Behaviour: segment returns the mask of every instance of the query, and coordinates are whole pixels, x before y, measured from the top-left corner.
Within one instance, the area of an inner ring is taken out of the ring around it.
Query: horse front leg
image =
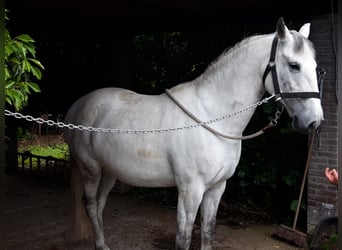
[[[193,184],[192,186],[182,187],[178,187],[178,194],[177,217],[177,223],[176,246],[176,250],[188,250],[190,245],[193,227],[197,212],[203,196],[202,188]]]
[[[216,222],[216,217],[219,204],[226,185],[226,181],[218,183],[205,192],[201,206],[201,250],[212,250],[212,244],[215,232]]]

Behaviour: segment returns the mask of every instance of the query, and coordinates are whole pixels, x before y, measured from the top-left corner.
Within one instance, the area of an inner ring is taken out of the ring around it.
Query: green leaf
[[[35,48],[33,44],[25,44],[26,46],[26,48],[33,57],[35,57],[36,53],[36,52]]]
[[[22,66],[23,72],[31,72],[31,65],[28,60],[23,60],[22,62]]]
[[[297,206],[298,202],[298,200],[293,200],[290,205],[290,207],[292,211],[296,211]]]
[[[30,89],[28,85],[27,86],[27,82],[22,82],[18,83],[19,88],[21,92],[26,94],[30,94]]]
[[[26,59],[27,55],[27,51],[26,47],[21,44],[20,48],[19,48],[21,52],[21,57],[24,59]]]
[[[26,58],[27,50],[22,42],[18,41],[13,41],[13,46],[15,49],[14,51],[16,55],[16,57],[24,59]]]
[[[42,66],[41,62],[35,59],[30,58],[27,60],[29,60],[38,66],[42,69],[45,69],[43,65]]]
[[[35,92],[37,92],[35,93],[41,92],[40,87],[38,86],[39,85],[33,82],[27,82],[26,84]]]
[[[293,200],[291,203],[290,207],[292,211],[296,211],[298,203],[298,200]],[[300,206],[300,208],[305,209],[306,207],[305,201],[303,201]]]
[[[6,8],[4,13],[5,15],[5,19],[4,17],[5,21],[6,21],[10,20],[9,19],[7,15],[7,12],[9,12],[8,8],[7,10]]]
[[[9,40],[10,42],[11,38],[9,31],[5,28],[4,30],[5,44],[5,46],[8,42]]]
[[[40,80],[42,76],[42,74],[40,70],[36,67],[31,65],[31,71],[34,76],[38,79]]]
[[[19,64],[17,65],[21,64],[21,60],[20,60],[16,57],[10,57],[12,58],[8,59],[8,62],[14,63],[15,64]]]
[[[7,103],[12,106],[13,105],[12,100],[9,95],[5,95],[5,97],[6,103]]]
[[[33,46],[26,46],[26,48],[30,54],[34,57],[36,57],[36,48]]]
[[[12,80],[10,81],[6,81],[5,84],[5,89],[9,89],[14,87],[16,83],[16,82]]]
[[[5,47],[5,55],[8,56],[9,56],[17,50],[17,48],[14,44],[10,43],[8,44],[6,44]]]
[[[11,78],[11,76],[8,68],[5,64],[5,81]]]
[[[16,64],[14,65],[13,66],[11,71],[12,77],[13,79],[17,79],[17,81],[20,81],[22,76],[21,72],[22,72],[21,66],[20,64]]]
[[[23,35],[20,35],[14,38],[14,39],[24,42],[31,42],[31,43],[35,42],[30,36],[26,34],[21,34]]]

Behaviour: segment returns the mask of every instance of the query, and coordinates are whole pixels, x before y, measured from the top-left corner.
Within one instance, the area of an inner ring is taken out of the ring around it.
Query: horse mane
[[[268,36],[266,35],[254,35],[247,37],[242,40],[234,45],[226,49],[214,60],[210,63],[201,76],[205,78],[207,78],[213,75],[222,69],[221,67],[226,64],[234,61],[234,64],[230,65],[232,67],[235,65],[239,66],[239,61],[235,61],[241,58],[236,56],[236,53],[240,51],[241,48],[247,46],[252,42],[256,40]]]
[[[216,73],[220,70],[222,66],[227,64],[230,62],[234,61],[234,64],[228,65],[231,67],[240,66],[239,62],[243,57],[236,56],[236,53],[243,47],[248,46],[257,39],[261,39],[269,36],[273,36],[276,34],[272,33],[270,34],[263,34],[253,35],[245,38],[239,42],[232,46],[226,49],[214,60],[210,63],[201,76],[201,77],[208,78]],[[313,45],[311,41],[305,38],[296,31],[291,30],[291,34],[293,35],[294,41],[294,49],[297,53],[304,50],[304,44],[307,44],[307,47],[311,53],[315,56],[315,50]]]

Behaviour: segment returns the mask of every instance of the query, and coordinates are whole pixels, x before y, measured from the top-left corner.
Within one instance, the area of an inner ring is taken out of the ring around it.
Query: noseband
[[[281,92],[279,85],[278,77],[277,75],[275,59],[276,55],[276,51],[278,42],[278,38],[276,35],[272,43],[271,53],[269,62],[264,72],[263,77],[263,83],[265,86],[265,81],[267,76],[269,72],[271,72],[274,90],[274,98],[276,102],[280,101],[281,99],[292,98],[316,98],[320,99],[320,93],[318,92]]]

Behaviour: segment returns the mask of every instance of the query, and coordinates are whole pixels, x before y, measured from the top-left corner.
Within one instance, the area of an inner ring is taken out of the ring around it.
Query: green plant
[[[35,92],[41,92],[38,84],[32,81],[32,77],[40,81],[44,67],[36,58],[36,50],[34,45],[35,41],[27,34],[23,34],[12,38],[9,31],[5,27],[5,38],[4,42],[5,48],[5,99],[7,103],[15,108],[15,110],[20,110],[27,104],[28,98],[32,91]],[[6,14],[7,10],[5,12],[5,21],[9,20]]]
[[[151,34],[144,34],[135,36],[132,42],[135,50],[136,73],[137,91],[157,94],[172,86],[176,83],[183,82],[192,79],[200,73],[203,68],[203,62],[196,62],[192,61],[194,56],[191,49],[191,44],[183,32],[163,32],[165,33]]]
[[[19,152],[21,152],[21,153],[29,151],[30,153],[34,155],[45,156],[50,156],[59,159],[64,159],[68,158],[68,154],[69,152],[67,144],[63,143],[65,144],[60,144],[52,146],[47,145],[47,146],[34,145],[30,146],[24,147],[19,148]]]
[[[324,250],[328,250],[337,249],[337,234],[335,233],[333,234],[332,234],[324,245],[323,248]]]

